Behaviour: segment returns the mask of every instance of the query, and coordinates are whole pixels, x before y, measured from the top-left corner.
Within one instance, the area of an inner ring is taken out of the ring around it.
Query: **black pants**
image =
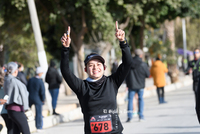
[[[3,128],[3,125],[1,123],[0,126],[0,133]]]
[[[164,87],[157,87],[157,92],[159,102],[161,97],[162,98],[164,99]]]
[[[21,131],[22,133],[23,134],[30,134],[30,132],[26,116],[25,116],[24,112],[18,112],[10,110],[6,110],[8,111],[9,119],[10,117],[12,121],[13,129],[14,134],[20,134]]]
[[[200,80],[199,82],[195,82],[197,83],[193,82],[193,89],[195,94],[196,106],[196,111],[199,123],[200,123]],[[197,85],[195,84],[198,83]],[[195,87],[196,86],[198,87]]]
[[[9,117],[8,114],[1,114],[1,115],[5,122],[7,129],[7,134],[15,134],[13,132],[12,121]]]
[[[195,96],[195,102],[197,99],[197,95],[198,85],[198,81],[193,81],[193,89]]]

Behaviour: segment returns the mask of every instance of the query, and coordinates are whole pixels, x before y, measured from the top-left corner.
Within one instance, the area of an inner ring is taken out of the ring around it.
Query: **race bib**
[[[96,115],[91,117],[90,120],[90,124],[91,132],[94,133],[102,133],[111,132],[113,128],[112,127],[112,119],[111,114],[106,114],[108,115]]]

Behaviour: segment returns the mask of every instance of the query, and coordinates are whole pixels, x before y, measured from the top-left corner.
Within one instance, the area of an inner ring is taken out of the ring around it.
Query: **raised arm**
[[[119,40],[120,47],[122,52],[122,64],[118,67],[117,72],[110,76],[114,79],[114,80],[118,88],[125,79],[131,67],[131,65],[132,63],[133,65],[132,58],[129,46],[125,38],[125,32],[123,30],[119,29],[118,28],[118,23],[117,20],[115,25],[116,27],[116,31],[115,35],[118,40]]]
[[[70,47],[71,40],[70,36],[70,32],[71,30],[69,25],[67,33],[64,33],[64,34],[61,38],[62,45],[65,47]]]
[[[115,35],[118,40],[122,42],[123,41],[125,41],[125,32],[123,30],[119,29],[118,28],[118,21],[116,21],[115,24],[116,31]]]
[[[68,27],[67,35],[65,32],[61,39],[62,45],[63,45],[62,49],[61,58],[61,63],[60,68],[61,66],[61,72],[65,80],[71,89],[76,93],[80,93],[83,88],[81,87],[84,85],[83,80],[80,79],[75,76],[72,72],[69,67],[69,52],[71,40],[70,35],[70,27]]]

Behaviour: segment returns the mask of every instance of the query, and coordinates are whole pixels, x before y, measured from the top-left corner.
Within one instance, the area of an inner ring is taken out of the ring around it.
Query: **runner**
[[[105,60],[99,55],[95,53],[89,54],[84,61],[85,65],[85,71],[89,76],[86,80],[82,80],[76,77],[72,72],[69,67],[69,53],[71,40],[70,35],[70,27],[68,27],[68,34],[64,33],[61,40],[63,46],[62,50],[61,63],[61,71],[63,76],[65,80],[73,91],[74,91],[78,98],[81,106],[84,117],[85,128],[85,134],[102,133],[117,134],[121,134],[123,130],[123,127],[118,116],[117,110],[117,105],[116,98],[118,90],[120,86],[125,79],[130,69],[132,63],[132,59],[129,47],[125,38],[125,33],[122,29],[118,29],[118,24],[116,20],[116,31],[115,35],[119,41],[120,47],[122,51],[122,64],[118,68],[116,72],[109,76],[104,76],[104,72],[106,68],[105,64]]]

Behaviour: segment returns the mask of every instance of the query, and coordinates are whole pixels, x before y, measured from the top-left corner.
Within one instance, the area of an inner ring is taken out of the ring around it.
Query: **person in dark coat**
[[[135,51],[135,55],[136,55],[133,59],[133,63],[135,63],[136,64],[132,64],[131,69],[128,74],[126,78],[126,82],[128,89],[128,118],[126,122],[130,122],[132,118],[133,114],[133,98],[135,95],[136,92],[138,94],[139,108],[139,112],[138,110],[139,116],[139,121],[140,121],[144,120],[143,109],[144,105],[143,96],[145,85],[145,78],[148,78],[150,74],[148,67],[146,63],[142,61],[143,53],[141,49],[136,49]]]
[[[23,71],[24,69],[24,68],[23,64],[19,63],[18,64],[18,73],[17,78],[24,84],[25,84],[26,87],[27,85],[27,80]]]
[[[29,79],[27,88],[29,92],[29,107],[31,108],[32,105],[35,105],[36,111],[36,116],[35,121],[37,130],[40,131],[43,127],[43,121],[42,117],[43,119],[42,112],[42,105],[44,104],[45,98],[45,89],[44,84],[41,78],[44,72],[43,68],[39,67],[37,67],[36,72],[36,76],[31,78],[32,79]]]
[[[59,88],[62,81],[62,77],[59,74],[55,66],[56,65],[54,61],[52,59],[50,62],[50,67],[49,67],[47,72],[46,75],[45,81],[49,84],[49,91],[51,95],[52,99],[53,114],[55,115],[59,115],[60,114],[56,113],[55,109],[56,109],[58,94],[59,94]]]

